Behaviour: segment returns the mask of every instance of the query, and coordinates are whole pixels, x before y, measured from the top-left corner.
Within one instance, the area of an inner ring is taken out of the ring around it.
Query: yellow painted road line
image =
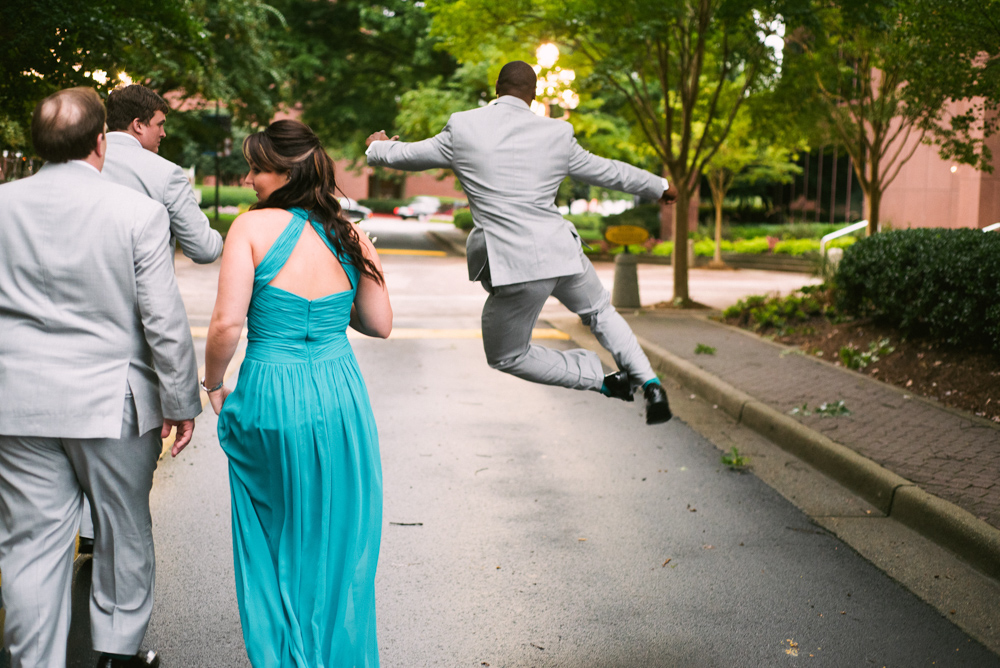
[[[376,248],[378,255],[398,255],[421,256],[446,257],[447,255],[446,251],[434,250],[402,249],[381,248]]]
[[[482,339],[482,334],[480,329],[432,329],[410,328],[394,328],[388,339]],[[570,336],[559,330],[552,328],[535,328],[532,333],[532,339],[561,340],[569,340]],[[227,381],[236,370],[244,357],[244,351],[237,351],[225,375]],[[167,455],[175,440],[175,436],[173,432],[168,438],[163,440],[161,458]],[[208,327],[191,327],[191,334],[193,338],[206,338]],[[369,338],[353,330],[348,329],[348,338],[353,339]],[[206,393],[201,392],[202,405],[203,409],[208,405],[208,397]],[[199,372],[199,378],[204,377],[204,367],[200,367]],[[245,329],[240,338],[246,338]]]

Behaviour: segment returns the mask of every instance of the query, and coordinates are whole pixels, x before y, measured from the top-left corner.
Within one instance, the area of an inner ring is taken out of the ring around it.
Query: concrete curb
[[[798,457],[878,508],[884,513],[952,552],[993,579],[1000,580],[1000,531],[960,507],[930,494],[913,483],[850,449],[812,430],[790,417],[770,407],[690,362],[641,337],[637,337],[656,371],[670,377],[726,412],[738,422],[752,429],[776,445]],[[578,341],[587,341],[591,332],[576,319],[547,318],[551,323]]]
[[[888,516],[894,518],[959,556],[992,578],[1000,579],[1000,531],[956,505],[934,496],[897,474],[816,432],[728,384],[697,366],[638,336],[638,341],[649,357],[654,369],[668,375],[722,409],[739,422],[752,429],[780,447],[797,456],[879,508]]]
[[[466,249],[464,242],[460,243],[446,235],[430,229],[427,234],[440,244],[447,247],[453,254],[464,257],[466,256]]]

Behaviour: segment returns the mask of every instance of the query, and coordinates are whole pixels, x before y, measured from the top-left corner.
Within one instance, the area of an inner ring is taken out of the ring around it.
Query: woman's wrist
[[[200,386],[203,391],[209,394],[218,391],[222,388],[224,383],[224,379],[219,381],[218,384],[211,386],[207,385],[205,377],[200,382]]]

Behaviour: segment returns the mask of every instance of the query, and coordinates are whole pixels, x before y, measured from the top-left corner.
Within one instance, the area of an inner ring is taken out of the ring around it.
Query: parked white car
[[[425,219],[438,212],[441,206],[441,202],[438,198],[429,196],[418,196],[406,205],[394,208],[394,213],[404,219]]]
[[[372,210],[347,197],[340,197],[339,201],[345,216],[352,222],[356,223],[366,219],[371,218],[373,214]]]

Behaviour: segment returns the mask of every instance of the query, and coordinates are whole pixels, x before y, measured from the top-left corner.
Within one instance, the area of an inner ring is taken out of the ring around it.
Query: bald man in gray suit
[[[610,303],[610,295],[600,282],[574,228],[558,211],[554,200],[564,177],[671,203],[676,200],[676,191],[661,177],[626,164],[592,155],[577,145],[570,123],[535,115],[530,109],[536,90],[536,74],[529,64],[517,60],[502,67],[496,86],[498,101],[484,108],[453,114],[441,134],[415,144],[399,142],[380,131],[368,137],[368,165],[407,170],[453,169],[467,194],[475,225],[467,241],[469,280],[480,281],[489,294],[482,315],[482,334],[488,363],[494,368],[534,382],[600,392],[630,402],[636,389],[643,388],[647,424],[659,424],[672,418],[666,394],[630,328]],[[582,349],[562,351],[531,344],[531,333],[547,297],[554,296],[586,323],[604,348],[612,353],[621,370],[605,376],[597,353]]]
[[[149,494],[163,439],[176,427],[174,456],[190,441],[195,418],[201,411],[195,354],[184,307],[173,273],[167,209],[143,195],[107,180],[100,174],[106,152],[105,109],[94,90],[75,87],[46,98],[35,108],[31,131],[35,151],[48,162],[34,176],[0,185],[0,563],[6,612],[4,639],[15,668],[65,666],[75,537],[85,494],[93,503],[96,526],[90,617],[93,648],[101,653],[99,668],[134,668],[160,665],[154,652],[138,653],[152,610],[155,571]]]

